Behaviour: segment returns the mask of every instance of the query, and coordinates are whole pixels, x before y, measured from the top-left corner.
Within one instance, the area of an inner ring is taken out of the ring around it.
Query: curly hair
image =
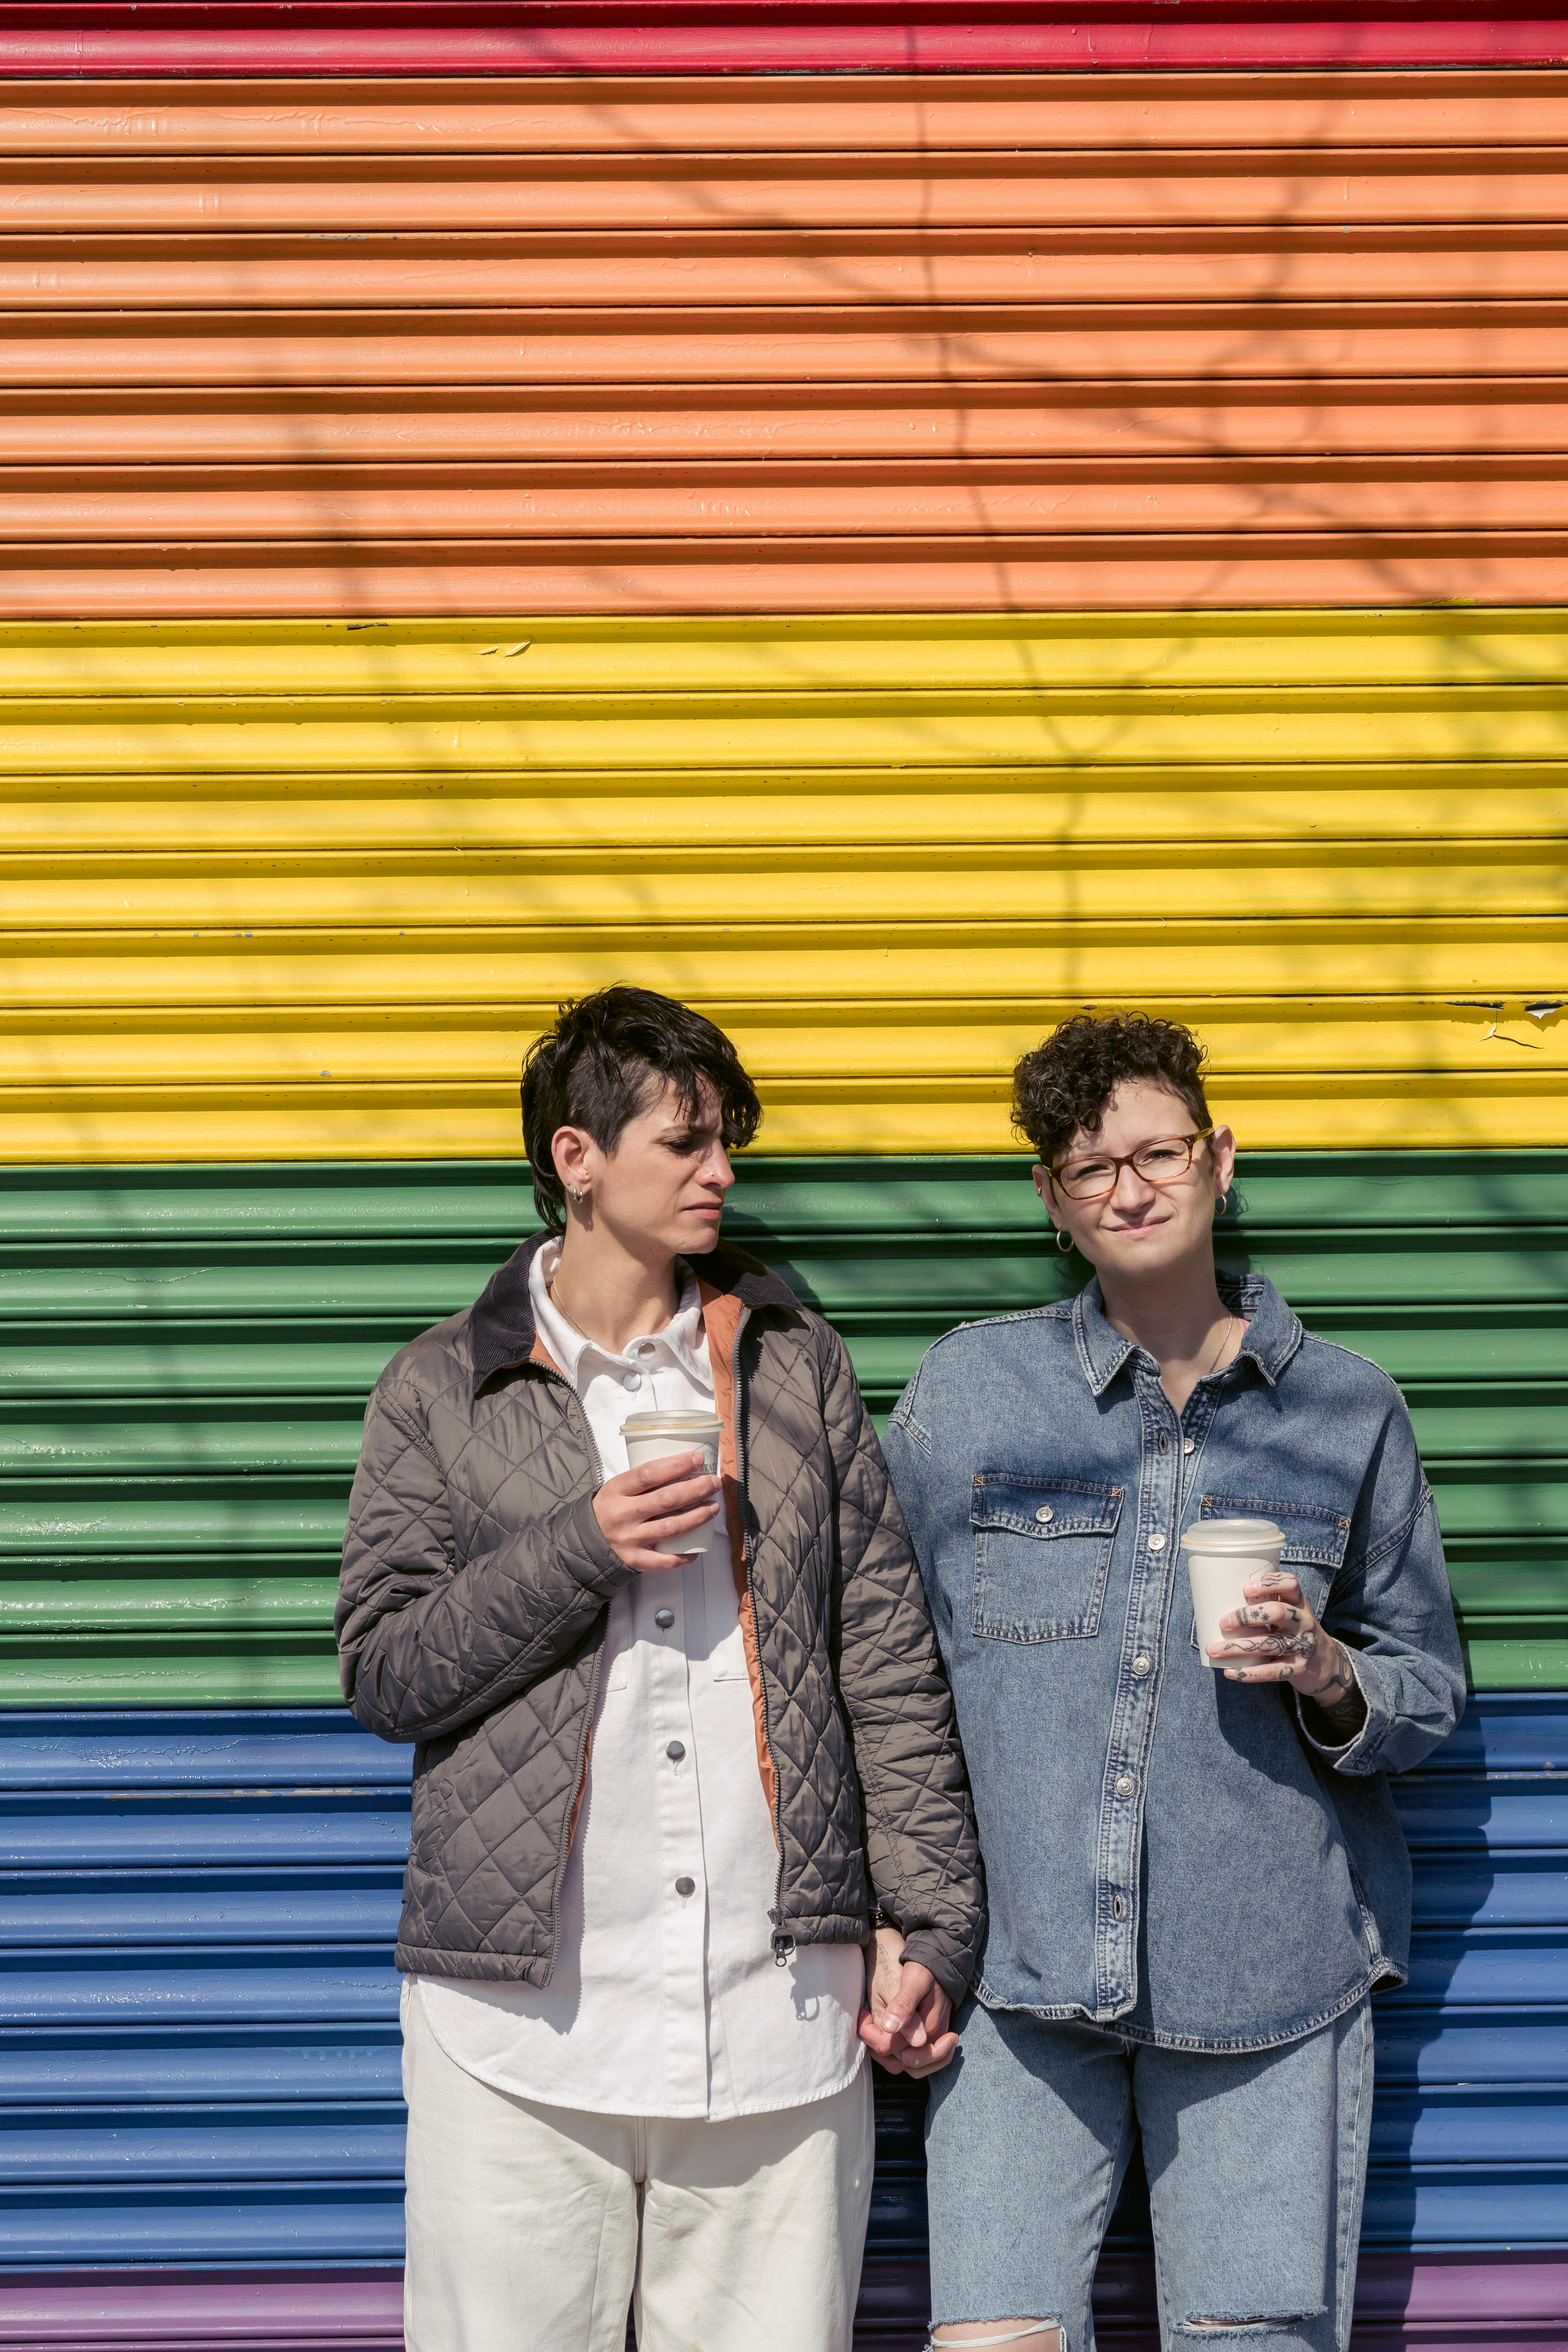
[[[664,1084],[675,1087],[683,1112],[695,1118],[705,1091],[717,1101],[725,1149],[741,1149],[753,1140],[763,1113],[754,1087],[728,1036],[706,1017],[656,992],[617,983],[560,1006],[554,1025],[533,1042],[524,1059],[521,1086],[522,1125],[537,1212],[547,1229],[559,1234],[564,1223],[564,1190],[551,1156],[552,1137],[563,1125],[582,1128],[609,1154],[631,1120],[653,1106]]]
[[[1099,1014],[1073,1014],[1018,1062],[1014,1072],[1013,1128],[1033,1145],[1042,1163],[1050,1166],[1077,1132],[1097,1133],[1116,1088],[1126,1080],[1146,1079],[1165,1085],[1180,1097],[1196,1128],[1207,1129],[1211,1123],[1201,1075],[1207,1049],[1185,1025],[1139,1013]]]

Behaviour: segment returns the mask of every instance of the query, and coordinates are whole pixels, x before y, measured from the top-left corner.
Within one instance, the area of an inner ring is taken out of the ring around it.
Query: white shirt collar
[[[553,1361],[574,1388],[580,1389],[603,1368],[645,1370],[671,1359],[706,1388],[711,1382],[699,1281],[683,1261],[676,1261],[684,1277],[677,1313],[661,1331],[635,1339],[619,1356],[580,1332],[556,1305],[549,1290],[562,1255],[561,1241],[552,1238],[535,1255],[530,1266],[530,1292],[536,1327]]]

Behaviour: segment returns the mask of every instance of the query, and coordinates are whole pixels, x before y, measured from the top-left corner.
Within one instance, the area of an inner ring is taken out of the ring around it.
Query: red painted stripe
[[[0,9],[0,77],[634,73],[812,71],[1057,71],[1538,66],[1568,61],[1568,19],[1560,6],[1489,16],[1469,5],[1432,6],[1426,0],[1373,0],[1333,7],[1306,0],[156,0],[149,6],[124,0],[40,0]]]

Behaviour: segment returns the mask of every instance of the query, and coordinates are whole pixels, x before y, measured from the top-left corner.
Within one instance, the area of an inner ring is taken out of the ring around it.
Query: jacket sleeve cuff
[[[902,1959],[925,1967],[948,1996],[955,2012],[966,1994],[973,1965],[967,1958],[959,1958],[949,1940],[936,1929],[919,1929],[907,1937],[903,1949]]]
[[[1300,1735],[1307,1745],[1331,1764],[1335,1770],[1352,1776],[1364,1776],[1380,1769],[1379,1758],[1384,1743],[1394,1724],[1394,1712],[1391,1697],[1373,1661],[1345,1644],[1345,1653],[1366,1707],[1365,1722],[1349,1740],[1337,1744],[1321,1738],[1312,1727],[1313,1713],[1308,1701],[1292,1687],[1291,1694]]]
[[[626,1565],[612,1549],[593,1509],[593,1495],[581,1496],[554,1523],[553,1531],[563,1563],[584,1588],[607,1601],[635,1578],[637,1571]]]

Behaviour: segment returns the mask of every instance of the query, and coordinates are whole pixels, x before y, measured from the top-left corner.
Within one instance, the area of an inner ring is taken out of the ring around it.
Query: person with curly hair
[[[1372,2099],[1372,1989],[1406,1978],[1411,1874],[1387,1779],[1418,1763],[1458,1721],[1465,1678],[1435,1508],[1400,1392],[1374,1364],[1311,1335],[1261,1274],[1216,1270],[1213,1233],[1234,1185],[1235,1139],[1208,1111],[1202,1043],[1182,1024],[1133,1012],[1069,1018],[1016,1066],[1015,1122],[1035,1149],[1034,1183],[1059,1248],[1092,1270],[1076,1298],[956,1329],[931,1349],[894,1412],[886,1444],[952,1685],[980,1826],[991,1921],[952,2066],[933,2079],[927,2131],[934,2346],[1089,2352],[1095,2264],[1135,2146],[1148,2179],[1163,2345],[1217,2337],[1258,2352],[1345,2352],[1351,2321]],[[1200,1646],[1183,1543],[1206,1522],[1265,1522],[1279,1564],[1251,1574],[1215,1640]]]

